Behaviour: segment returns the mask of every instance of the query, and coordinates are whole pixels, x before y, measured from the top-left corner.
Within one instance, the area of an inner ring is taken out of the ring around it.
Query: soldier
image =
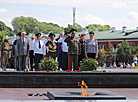
[[[80,43],[78,38],[75,38],[75,34],[77,31],[77,30],[73,28],[73,29],[70,30],[71,36],[68,36],[65,40],[66,43],[67,41],[68,48],[68,52],[69,62],[68,69],[72,70],[72,63],[73,61],[73,66],[74,70],[77,70],[78,66],[78,54],[79,56],[81,52],[81,48]]]
[[[38,38],[36,39],[34,39],[32,44],[34,45],[34,49],[35,61],[35,71],[37,71],[39,66],[38,63],[40,63],[40,60],[42,60],[42,58],[46,55],[45,46],[44,42],[40,39],[42,39],[41,33],[37,33],[35,36]],[[33,72],[33,69],[32,70]]]
[[[50,32],[49,35],[50,40],[47,41],[46,45],[46,47],[47,45],[49,50],[47,54],[48,58],[49,56],[53,58],[54,59],[56,59],[58,56],[58,46],[57,41],[54,40],[55,34],[52,32]]]
[[[78,60],[79,64],[81,60],[82,61],[83,58],[85,58],[85,45],[86,41],[85,38],[86,34],[82,33],[80,36],[80,41],[79,39],[81,46],[81,54],[77,57],[79,57]]]

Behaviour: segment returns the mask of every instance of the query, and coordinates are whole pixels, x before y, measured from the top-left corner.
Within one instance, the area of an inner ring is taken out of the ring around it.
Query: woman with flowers
[[[92,32],[89,32],[90,39],[88,39],[86,40],[85,49],[85,54],[86,58],[90,58],[97,59],[98,55],[98,45],[97,40],[93,38],[94,36],[94,32],[90,31]]]

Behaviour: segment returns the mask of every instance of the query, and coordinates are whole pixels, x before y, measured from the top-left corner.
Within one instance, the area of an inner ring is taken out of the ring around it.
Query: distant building
[[[127,28],[128,27],[124,26],[123,25],[122,30],[116,30],[114,26],[111,30],[110,28],[106,31],[95,32],[94,38],[98,40],[99,47],[100,49],[102,48],[106,50],[112,45],[116,48],[117,44],[121,43],[123,41],[128,41],[130,45],[137,46],[138,44],[138,28],[137,26],[136,30],[127,30]]]

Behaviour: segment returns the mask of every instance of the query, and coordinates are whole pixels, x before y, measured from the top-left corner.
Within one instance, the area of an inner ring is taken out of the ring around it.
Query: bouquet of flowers
[[[58,68],[58,62],[52,58],[50,57],[46,57],[42,59],[39,64],[40,71],[46,71],[47,72],[52,71],[56,71]]]
[[[92,71],[96,70],[99,65],[97,60],[95,59],[90,58],[86,59],[84,58],[80,64],[80,68],[78,68],[82,71]]]

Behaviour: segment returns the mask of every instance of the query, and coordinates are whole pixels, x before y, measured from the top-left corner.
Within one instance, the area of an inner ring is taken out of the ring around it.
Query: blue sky
[[[24,16],[27,17],[33,17],[42,22],[51,22],[56,23],[61,26],[65,27],[69,24],[72,24],[73,20],[72,15],[73,7],[76,7],[76,22],[84,27],[87,25],[92,24],[99,24],[103,25],[108,24],[112,27],[116,27],[116,29],[122,29],[122,26],[127,26],[127,29],[136,29],[137,26],[138,28],[138,0],[0,0],[0,20],[2,21],[8,26],[12,27],[11,22],[14,17]]]

